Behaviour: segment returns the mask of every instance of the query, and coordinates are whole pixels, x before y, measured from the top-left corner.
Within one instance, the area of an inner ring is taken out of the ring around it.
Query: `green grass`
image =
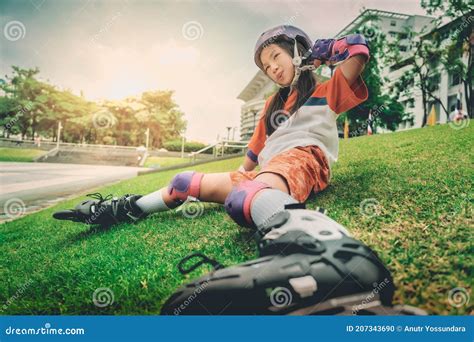
[[[191,158],[169,157],[148,157],[146,161],[144,166],[149,167],[162,168],[175,165],[186,163],[191,161]]]
[[[38,157],[47,152],[35,149],[8,148],[0,148],[0,161],[23,162],[33,162],[34,158]]]
[[[352,234],[375,250],[392,271],[397,288],[395,301],[418,306],[433,314],[469,314],[473,312],[472,302],[458,308],[449,304],[448,292],[455,288],[472,289],[473,248],[472,243],[472,137],[474,132],[472,125],[459,131],[444,125],[397,133],[356,138],[341,142],[339,161],[334,167],[331,185],[308,202],[308,207],[322,206],[328,209],[329,216],[347,227]],[[227,215],[220,205],[206,203],[202,217],[191,219],[173,211],[154,215],[134,225],[122,224],[107,230],[94,229],[84,225],[50,219],[53,211],[73,207],[83,196],[0,226],[0,313],[4,302],[3,314],[157,314],[164,302],[179,285],[205,273],[206,269],[200,269],[185,277],[178,273],[176,266],[180,259],[194,251],[200,251],[228,266],[256,258],[256,247],[247,229],[238,227]],[[178,170],[146,175],[101,189],[105,193],[148,193],[166,185]],[[92,294],[98,287],[108,287],[114,292],[115,301],[110,307],[98,308],[92,303]],[[197,166],[193,169],[205,172],[222,172],[236,169],[242,160],[238,158]],[[379,213],[373,217],[364,216],[360,210],[360,203],[369,197],[378,201]]]

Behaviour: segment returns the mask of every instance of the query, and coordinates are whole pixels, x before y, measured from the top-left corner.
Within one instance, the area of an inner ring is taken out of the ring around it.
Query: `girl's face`
[[[294,74],[294,67],[292,63],[292,58],[287,51],[282,48],[276,44],[272,44],[265,47],[262,51],[260,55],[260,59],[262,63],[265,73],[276,83],[282,86],[289,86],[293,80]]]

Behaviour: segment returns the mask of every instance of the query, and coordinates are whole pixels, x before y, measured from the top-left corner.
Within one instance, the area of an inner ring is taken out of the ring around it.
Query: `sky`
[[[342,0],[310,1],[302,0],[280,1],[235,1],[213,0],[178,1],[130,0],[0,0],[0,75],[11,75],[11,65],[40,69],[39,79],[48,81],[61,89],[68,89],[78,95],[82,92],[88,100],[121,99],[152,90],[173,90],[175,102],[184,113],[187,124],[185,135],[188,140],[210,143],[228,134],[226,127],[236,127],[235,139],[239,134],[241,100],[236,98],[258,70],[253,61],[253,49],[258,36],[267,29],[282,24],[290,24],[305,30],[312,39],[331,38],[358,16],[363,9],[377,9],[407,14],[426,14],[419,4],[421,0]]]

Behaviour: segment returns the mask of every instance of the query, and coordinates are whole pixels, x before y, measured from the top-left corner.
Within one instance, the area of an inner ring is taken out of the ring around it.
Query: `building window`
[[[439,73],[435,73],[435,74],[428,76],[427,81],[427,85],[428,91],[433,92],[439,90],[439,86],[441,81],[441,77]]]
[[[392,20],[390,24],[392,26],[396,26],[396,21],[394,20]]]
[[[393,38],[397,37],[397,32],[391,31],[390,31],[389,32],[390,37],[394,37]]]
[[[409,99],[405,102],[403,104],[406,109],[410,109],[415,107],[414,103],[414,99],[412,98]]]
[[[457,85],[461,83],[461,78],[459,74],[450,74],[451,82],[451,84],[449,85],[453,86]]]
[[[407,47],[405,46],[399,46],[400,51],[404,52],[407,51]]]
[[[399,39],[406,39],[408,38],[408,34],[406,33],[399,33]]]
[[[451,113],[456,110],[457,102],[457,95],[452,95],[448,97],[448,107],[449,113]]]

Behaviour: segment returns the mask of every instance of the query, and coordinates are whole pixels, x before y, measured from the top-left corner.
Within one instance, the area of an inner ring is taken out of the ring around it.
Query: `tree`
[[[62,140],[66,142],[82,142],[127,145],[135,145],[144,144],[144,134],[147,128],[150,128],[151,146],[159,147],[166,141],[176,139],[184,132],[186,125],[183,115],[178,106],[174,101],[172,91],[148,91],[136,97],[131,97],[118,101],[105,101],[98,103],[88,101],[82,96],[78,96],[67,90],[60,90],[50,84],[40,81],[36,78],[39,73],[38,69],[24,69],[14,66],[13,75],[0,82],[0,88],[5,95],[0,97],[0,122],[4,127],[3,135],[20,134],[23,138],[29,136],[33,138],[38,133],[46,137],[57,139],[56,134],[58,121],[63,125]]]
[[[139,124],[135,115],[137,109],[132,105],[136,100],[127,99],[123,100],[106,101],[100,105],[100,110],[94,114],[92,120],[96,135],[96,139],[103,143],[107,144],[112,143],[120,145],[136,145],[139,143],[138,136],[140,129]]]
[[[38,68],[32,69],[24,69],[14,66],[12,76],[7,78],[8,82],[3,83],[1,87],[5,94],[0,101],[0,115],[7,135],[20,133],[23,139],[28,136],[33,139],[37,133],[55,138],[57,123],[61,121],[63,125],[69,125],[68,129],[64,131],[64,141],[74,141],[78,135],[78,131],[85,127],[73,127],[70,120],[77,117],[85,115],[90,108],[90,103],[68,91],[60,91],[48,83],[37,80],[36,77],[39,72]]]
[[[473,92],[474,68],[474,26],[466,25],[464,29],[457,35],[453,35],[451,42],[446,48],[443,54],[443,65],[445,65],[446,69],[450,74],[459,75],[463,83],[465,98],[466,96],[467,111],[470,118],[473,118],[474,114],[474,96]],[[462,57],[463,55],[467,55],[467,65],[463,62]],[[472,17],[474,22],[474,16],[470,16]]]
[[[48,122],[53,124],[53,134],[56,135],[56,125],[59,120],[63,124],[63,129],[62,140],[66,142],[82,142],[86,140],[86,136],[90,133],[91,128],[94,128],[93,114],[100,109],[98,105],[72,93],[68,90],[64,91],[57,91],[49,94],[50,105],[47,107],[49,111]],[[47,127],[51,128],[51,124]]]
[[[371,56],[363,72],[362,77],[368,89],[368,99],[363,103],[348,111],[342,118],[348,117],[350,123],[351,131],[350,135],[359,135],[365,132],[369,123],[369,112],[373,118],[371,123],[373,128],[380,127],[394,131],[402,121],[410,119],[404,111],[403,106],[398,103],[397,99],[389,94],[385,94],[382,90],[388,80],[381,78],[382,70],[382,65],[385,65],[386,59],[383,54],[386,44],[386,36],[379,30],[377,22],[380,21],[376,15],[369,14],[364,17],[364,20],[355,32],[363,34],[368,41]]]
[[[19,106],[16,100],[12,98],[4,96],[5,97],[0,97],[0,123],[4,128],[3,133],[3,137],[9,137],[11,133],[15,134],[19,133],[19,128],[17,124],[18,118],[17,116],[19,112],[18,111]]]
[[[406,89],[410,87],[415,87],[421,91],[422,99],[423,114],[422,127],[426,124],[429,111],[428,105],[430,99],[439,104],[444,111],[449,121],[449,113],[440,98],[435,95],[439,88],[440,80],[440,75],[438,71],[441,61],[442,51],[440,34],[435,31],[428,36],[424,36],[422,32],[417,32],[407,29],[406,32],[410,37],[423,36],[419,41],[415,42],[416,49],[407,57],[402,58],[398,48],[399,44],[398,39],[388,45],[387,55],[394,64],[394,68],[410,66],[409,70],[402,75],[393,86],[392,90],[397,98]]]
[[[141,97],[141,103],[144,107],[140,114],[142,122],[146,123],[150,129],[150,136],[154,136],[154,142],[153,146],[162,146],[163,142],[179,138],[186,128],[186,122],[183,118],[183,114],[172,98],[174,91],[151,91],[143,93]]]
[[[449,42],[443,52],[442,58],[443,64],[449,73],[460,75],[463,83],[467,106],[467,111],[471,119],[474,114],[474,96],[473,92],[474,72],[474,5],[472,1],[453,0],[445,1],[422,0],[421,5],[426,11],[430,15],[437,17],[437,26],[441,25],[442,20],[446,18],[454,20],[453,26],[455,27],[450,36]],[[467,57],[467,66],[462,60],[463,55]]]
[[[5,108],[6,112],[1,113],[3,120],[9,117],[14,121],[15,130],[24,138],[28,135],[28,130],[34,136],[40,113],[36,99],[41,94],[42,84],[35,79],[35,75],[39,73],[39,69],[22,69],[13,65],[13,75],[7,78],[8,82],[2,83],[2,89],[6,95],[4,96],[10,100],[2,100],[6,103],[14,104],[14,108]],[[11,109],[13,109],[14,117],[11,118],[12,113]]]

